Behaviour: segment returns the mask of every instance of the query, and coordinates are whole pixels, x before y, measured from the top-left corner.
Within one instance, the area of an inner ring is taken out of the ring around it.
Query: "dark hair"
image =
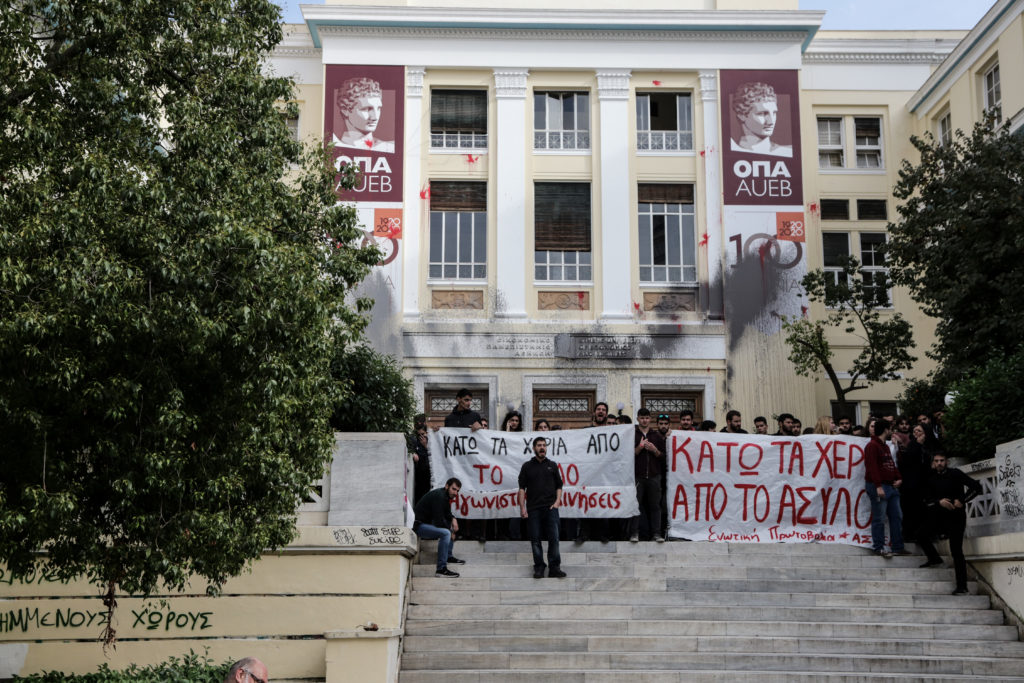
[[[602,401],[595,403],[594,409],[595,411],[597,407],[602,405],[606,408],[606,412],[610,412],[610,409],[607,403],[603,401]]]
[[[767,424],[767,419],[763,416],[758,416],[756,417],[755,417],[753,422],[756,424],[756,423],[761,422]]]
[[[535,453],[536,449],[535,447],[538,442],[544,443],[546,445],[548,440],[545,437],[539,436],[532,440],[531,447]]]
[[[627,415],[623,414],[618,416],[618,424],[632,424],[633,422],[631,418]]]
[[[637,412],[637,417],[646,416],[650,416],[651,414],[649,409],[645,408],[640,408]]]
[[[548,425],[548,426],[550,430],[550,422],[545,419],[540,419],[535,422],[535,430],[538,430],[541,424],[543,423]]]
[[[729,410],[726,415],[726,421],[728,422],[734,417],[741,417],[741,413],[736,410]]]
[[[680,412],[679,417],[681,419],[686,416],[693,418],[694,414],[692,410],[686,409],[685,409]]]
[[[842,415],[835,419],[837,420],[835,421],[839,422],[843,420],[846,420],[852,424],[852,420],[849,416],[845,415]]]
[[[888,430],[892,430],[892,422],[885,418],[880,417],[873,420],[872,427],[869,432],[872,435],[878,436]]]
[[[427,415],[423,413],[419,413],[414,418],[414,428],[421,426],[425,426],[427,423]]]
[[[802,434],[806,435],[807,434],[813,434],[814,432],[814,428],[812,427],[806,427],[808,428],[804,428]]]
[[[464,387],[459,390],[456,395],[456,399],[460,399],[466,396],[472,397],[472,391],[469,389]]]
[[[505,417],[502,423],[500,431],[514,431],[519,432],[523,431],[523,420],[522,416],[518,411],[512,410]],[[508,421],[514,417],[519,418],[519,424],[517,429],[511,430],[508,429]]]
[[[460,490],[462,487],[462,483],[457,477],[452,477],[447,480],[445,486],[446,488],[454,484],[455,485],[459,486]]]
[[[698,431],[714,431],[716,428],[716,423],[711,420],[706,420],[701,422],[697,430]]]
[[[795,419],[793,415],[788,413],[783,413],[778,415],[777,421],[781,423],[787,419],[793,420]]]

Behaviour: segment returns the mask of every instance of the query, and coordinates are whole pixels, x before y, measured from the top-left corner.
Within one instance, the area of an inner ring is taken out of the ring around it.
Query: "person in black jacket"
[[[459,574],[448,569],[447,564],[464,564],[465,562],[453,556],[452,552],[454,543],[453,534],[458,531],[458,524],[451,511],[451,501],[455,499],[461,489],[461,481],[454,477],[447,480],[445,487],[432,490],[423,496],[415,506],[415,519],[413,530],[421,540],[438,540],[436,571],[436,576],[441,577],[458,578]]]
[[[942,531],[948,535],[949,548],[954,562],[956,585],[953,595],[967,594],[966,575],[966,563],[962,548],[963,538],[966,525],[966,503],[982,492],[981,484],[956,468],[948,469],[945,454],[935,453],[932,458],[932,471],[924,482],[925,524],[917,542],[925,552],[928,559],[921,567],[937,566],[943,564],[931,540],[935,533]]]
[[[559,508],[561,504],[563,481],[556,464],[546,458],[547,443],[543,437],[536,437],[532,445],[534,456],[523,464],[518,479],[519,490],[518,495],[522,518],[526,519],[533,553],[534,565],[534,578],[542,578],[545,567],[542,542],[545,537],[548,542],[548,576],[552,578],[563,578],[567,575],[560,569],[559,534]]]

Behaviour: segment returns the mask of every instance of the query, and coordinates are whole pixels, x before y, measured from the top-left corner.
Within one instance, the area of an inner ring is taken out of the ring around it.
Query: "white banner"
[[[547,457],[558,465],[564,484],[560,516],[564,518],[624,518],[638,514],[634,475],[634,425],[615,426],[550,432],[508,432],[446,428],[429,433],[429,445],[432,487],[440,487],[452,476],[463,482],[461,492],[453,503],[453,512],[458,518],[479,519],[518,517],[518,477],[522,465],[533,456],[532,443],[535,437],[544,437],[548,444]]]
[[[871,546],[871,503],[865,491],[864,451],[868,438],[815,435],[796,437],[741,435],[716,432],[673,432],[669,439],[667,499],[670,537],[696,541],[769,542],[819,542]]]

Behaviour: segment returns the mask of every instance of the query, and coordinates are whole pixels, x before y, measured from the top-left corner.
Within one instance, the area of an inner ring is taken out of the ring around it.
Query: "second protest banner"
[[[669,440],[667,494],[670,537],[701,541],[780,542],[822,542],[870,546],[871,503],[865,491],[864,454],[867,438],[818,435],[794,437],[675,431]]]
[[[523,464],[534,456],[532,446],[534,438],[545,438],[548,444],[547,457],[558,465],[564,484],[560,516],[571,518],[623,518],[638,514],[634,477],[633,425],[623,425],[554,432],[508,432],[445,428],[430,433],[429,444],[432,487],[441,487],[451,477],[459,478],[463,486],[452,510],[457,517],[472,519],[518,517],[518,475]]]

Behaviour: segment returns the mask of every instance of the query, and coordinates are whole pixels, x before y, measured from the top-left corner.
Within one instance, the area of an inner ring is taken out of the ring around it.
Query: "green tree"
[[[1019,346],[1012,354],[1004,354],[1000,351],[991,355],[984,365],[973,367],[958,381],[950,387],[954,398],[944,418],[944,444],[950,455],[965,457],[973,461],[993,457],[997,445],[1024,437],[1024,346]]]
[[[929,134],[911,139],[920,156],[919,163],[903,162],[893,195],[904,201],[898,208],[899,221],[889,225],[888,253],[894,282],[908,287],[915,300],[937,321],[936,342],[930,354],[939,361],[945,375],[956,376],[984,363],[993,352],[1012,353],[1024,336],[1024,270],[1021,266],[1024,247],[1024,136],[1010,134],[1007,127],[995,130],[992,118],[976,126],[969,136],[958,130],[950,144],[940,144]]]
[[[350,432],[356,431],[375,432],[410,432],[415,411],[415,402],[411,380],[404,377],[396,361],[390,356],[376,351],[366,344],[361,343],[337,348],[331,367],[334,377],[348,386],[348,390],[341,394],[334,407],[330,422],[335,431]]]
[[[0,5],[0,379],[0,558],[16,576],[40,559],[61,577],[85,575],[104,587],[109,608],[116,590],[145,595],[159,584],[180,589],[193,573],[215,588],[269,548],[279,547],[293,539],[296,504],[322,472],[333,441],[328,419],[341,389],[329,371],[334,349],[357,339],[368,303],[346,304],[346,297],[380,255],[374,249],[358,250],[354,211],[335,208],[334,175],[321,149],[306,151],[290,137],[279,106],[294,97],[291,81],[261,74],[266,55],[281,39],[278,7],[267,0],[18,0]]]
[[[818,379],[823,370],[831,383],[842,412],[849,413],[851,407],[846,397],[852,392],[866,388],[873,382],[898,379],[901,371],[911,368],[916,359],[908,350],[915,346],[909,323],[898,313],[878,310],[889,307],[888,294],[891,283],[884,272],[864,272],[856,258],[848,257],[843,263],[841,272],[833,274],[818,270],[808,273],[801,281],[810,301],[824,303],[828,310],[823,321],[800,318],[786,320],[783,325],[790,350],[789,358],[798,374]],[[828,339],[828,328],[839,328],[861,340],[861,349],[847,370],[849,376],[844,385],[835,366],[834,350]]]

